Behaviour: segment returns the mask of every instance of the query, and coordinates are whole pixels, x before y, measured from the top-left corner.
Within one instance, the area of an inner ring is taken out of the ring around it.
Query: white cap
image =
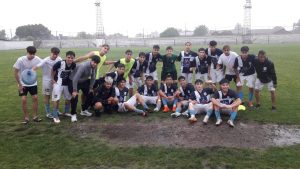
[[[108,83],[112,84],[113,82],[113,81],[112,77],[108,76],[105,77],[105,82]]]

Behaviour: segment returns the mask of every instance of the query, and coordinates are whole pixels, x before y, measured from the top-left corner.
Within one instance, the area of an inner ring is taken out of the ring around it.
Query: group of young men
[[[37,83],[26,85],[20,77],[21,72],[27,69],[36,70],[41,67],[43,74],[43,91],[46,116],[56,123],[60,122],[59,115],[70,116],[72,122],[77,122],[76,112],[79,92],[81,89],[81,116],[92,116],[88,109],[94,109],[94,116],[99,116],[104,112],[109,113],[113,111],[120,112],[130,111],[145,116],[154,111],[159,111],[162,107],[164,113],[171,112],[172,117],[186,116],[190,122],[197,122],[196,114],[205,113],[203,123],[207,124],[211,115],[215,114],[217,127],[222,123],[221,113],[229,114],[231,118],[226,122],[233,128],[239,104],[245,104],[242,87],[246,83],[249,90],[247,103],[249,107],[260,108],[260,92],[266,84],[271,94],[272,110],[276,110],[275,103],[275,91],[277,80],[274,65],[266,56],[266,52],[262,50],[258,51],[258,56],[251,55],[247,46],[242,46],[240,55],[232,51],[228,45],[223,46],[222,50],[216,47],[217,41],[211,41],[207,49],[199,48],[197,53],[192,51],[190,42],[186,42],[184,50],[177,55],[173,54],[173,48],[168,46],[164,55],[159,54],[160,46],[154,45],[152,51],[148,53],[140,52],[137,58],[133,58],[133,53],[130,49],[125,51],[125,57],[115,61],[106,61],[107,55],[110,49],[109,45],[104,44],[99,51],[94,51],[75,59],[74,51],[67,51],[65,61],[59,56],[60,51],[57,47],[52,48],[50,56],[42,59],[37,56],[35,47],[31,46],[27,47],[27,55],[20,57],[14,65],[15,76],[22,101],[22,109],[24,113],[24,119],[23,123],[28,124],[29,118],[26,101],[28,91],[33,97],[33,121],[38,122],[42,120],[37,116]],[[58,106],[63,93],[65,101],[64,113],[59,113]],[[161,79],[160,87],[158,83],[158,72],[157,68],[158,62],[162,62]],[[102,65],[111,65],[106,74],[100,74]],[[237,89],[236,91],[230,89],[229,84],[233,79]],[[180,75],[177,79],[176,61],[180,63]],[[253,107],[253,96],[255,92],[256,104]],[[54,104],[51,112],[50,108],[50,98]],[[219,84],[220,90],[215,86]],[[151,109],[151,104],[156,108]],[[195,79],[194,85],[191,83]],[[115,70],[111,71],[114,66]]]

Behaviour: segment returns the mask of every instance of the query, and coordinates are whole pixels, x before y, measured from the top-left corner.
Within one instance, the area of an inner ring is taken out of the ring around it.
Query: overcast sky
[[[119,32],[125,35],[134,36],[144,30],[146,34],[155,31],[161,32],[168,27],[173,27],[181,29],[193,30],[197,26],[203,24],[207,25],[212,30],[219,29],[233,29],[236,23],[243,23],[244,11],[243,7],[246,0],[102,0],[103,4],[103,18],[105,33],[110,34]],[[56,31],[65,35],[70,35],[82,31],[94,33],[96,29],[96,8],[94,4],[95,0],[1,0],[0,21],[0,29],[13,30],[21,25],[41,23],[50,29],[55,36]],[[300,0],[252,0],[252,28],[271,28],[275,26],[283,26],[288,29],[292,29],[292,24],[300,19]]]

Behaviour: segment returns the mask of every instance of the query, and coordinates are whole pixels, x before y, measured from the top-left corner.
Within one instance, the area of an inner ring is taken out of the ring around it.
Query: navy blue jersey
[[[52,69],[56,72],[54,76],[54,80],[58,83],[64,86],[66,86],[72,81],[69,78],[72,71],[76,68],[76,64],[74,63],[70,64],[72,65],[67,65],[66,60],[61,60],[63,61],[59,61],[54,64]]]
[[[206,54],[209,58],[212,64],[212,66],[215,70],[216,69],[217,63],[220,56],[221,55],[223,54],[222,50],[218,48],[216,48],[216,49],[213,53],[208,47],[205,51]]]
[[[167,86],[166,84],[161,83],[160,90],[166,94],[166,96],[173,96],[174,94],[177,90],[177,86],[175,84],[169,85],[171,86]]]
[[[161,55],[159,53],[155,56],[152,55],[152,52],[148,53],[146,55],[146,60],[148,63],[148,68],[150,72],[148,73],[151,73],[155,71],[156,69],[156,65],[159,60],[161,60]]]
[[[183,97],[183,100],[188,100],[190,99],[192,94],[195,90],[193,85],[191,84],[187,84],[186,87],[179,87],[178,89],[180,93],[179,97]]]
[[[214,93],[213,90],[214,89],[209,88],[205,88],[200,92],[196,90],[193,92],[190,99],[193,100],[197,101],[200,104],[206,104],[210,102],[211,102],[210,95]]]
[[[238,69],[239,73],[244,76],[253,75],[255,72],[254,64],[256,56],[254,55],[248,55],[248,56],[245,60],[240,57],[240,56],[236,58],[234,65],[234,68],[237,69]],[[238,63],[241,62],[243,63]]]
[[[134,78],[141,77],[141,74],[144,72],[146,72],[146,70],[148,67],[148,62],[146,60],[142,63],[140,63],[138,59],[136,59],[134,64],[132,68],[131,69],[131,74],[132,74]]]
[[[122,90],[116,87],[115,88],[115,92],[117,97],[119,101],[119,103],[123,103],[126,102],[126,98],[128,94],[129,91],[128,88],[124,87],[126,88],[122,89]]]
[[[187,53],[183,51],[181,51],[178,57],[178,60],[181,60],[181,72],[184,73],[191,73],[193,72],[189,69],[192,67],[195,67],[195,65],[193,65],[195,57],[197,57],[197,53],[196,53],[192,51],[191,51],[188,53]]]
[[[115,93],[115,89],[114,87],[110,87],[108,90],[105,86],[106,85],[101,85],[103,86],[99,87],[97,93],[95,97],[97,102],[106,102],[108,98],[113,97],[117,96],[116,95]]]
[[[202,59],[198,58],[200,57],[195,57],[195,59],[193,63],[195,65],[196,69],[196,73],[200,73],[203,74],[208,73],[208,69],[210,64],[211,64],[211,59],[209,57],[205,57]]]
[[[153,84],[149,87],[146,86],[148,85],[143,85],[138,88],[138,92],[142,95],[147,96],[157,96],[158,89],[155,84]]]
[[[220,101],[220,103],[228,105],[232,104],[237,98],[238,100],[238,97],[235,91],[230,89],[229,89],[226,95],[224,95],[222,91],[219,91],[215,92],[214,97],[215,99],[219,99]]]

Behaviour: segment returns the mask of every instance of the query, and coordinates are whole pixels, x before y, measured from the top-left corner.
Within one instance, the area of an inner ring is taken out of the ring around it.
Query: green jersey
[[[162,71],[168,73],[170,73],[176,71],[176,67],[175,63],[176,59],[178,62],[178,56],[177,56],[173,54],[173,55],[169,57],[170,56],[165,55],[161,56],[161,60],[163,63]]]

